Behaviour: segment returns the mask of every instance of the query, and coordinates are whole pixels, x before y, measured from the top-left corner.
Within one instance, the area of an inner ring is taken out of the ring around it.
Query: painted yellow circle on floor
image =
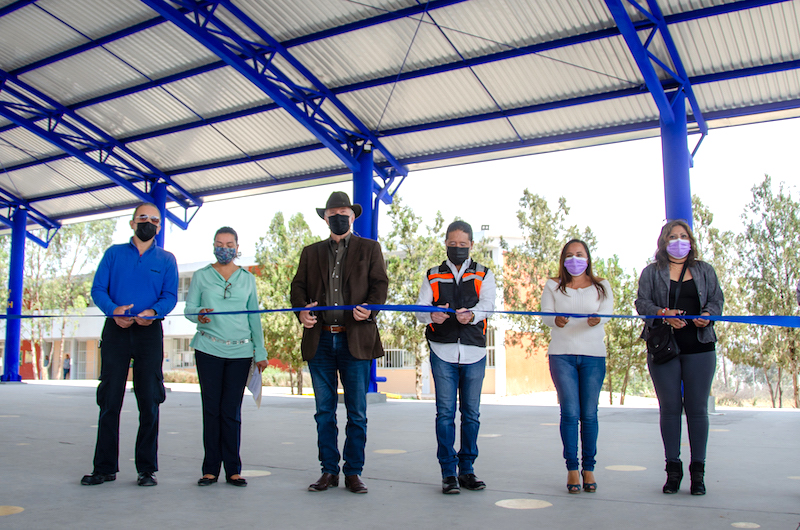
[[[383,454],[402,454],[407,452],[406,450],[396,449],[379,449],[374,451],[374,453]]]
[[[494,438],[502,436],[501,434],[479,434],[479,437],[482,438]]]
[[[293,442],[282,442],[283,445],[292,445],[295,443]]]
[[[633,465],[612,465],[604,467],[605,469],[615,471],[622,471],[626,472],[635,471],[642,471],[646,470],[646,467]]]
[[[172,435],[179,434],[179,432],[174,432],[175,431],[171,432],[166,433]]]
[[[17,415],[0,415],[0,418],[18,418],[21,416]]]
[[[715,429],[709,429],[710,432],[729,432],[729,429],[717,428],[713,428]]]
[[[540,423],[540,425],[545,426],[556,426],[560,424],[556,423]]]
[[[24,508],[17,506],[0,505],[0,516],[4,516],[16,514],[24,511]]]
[[[731,526],[738,528],[755,529],[760,528],[760,525],[755,523],[749,522],[734,522]]]
[[[271,472],[267,471],[259,470],[242,470],[240,473],[241,477],[250,478],[258,477],[267,476],[271,475]]]
[[[495,505],[502,508],[513,509],[537,509],[551,507],[551,503],[543,500],[533,499],[506,499],[495,502]]]
[[[19,443],[15,445],[19,446],[28,446],[32,444],[29,443]]]
[[[796,480],[800,480],[800,476],[789,476],[786,478]]]

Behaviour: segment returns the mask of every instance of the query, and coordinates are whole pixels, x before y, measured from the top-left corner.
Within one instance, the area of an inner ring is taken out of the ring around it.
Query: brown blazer
[[[345,305],[373,304],[380,305],[385,303],[388,290],[388,277],[379,242],[351,235],[345,260],[342,288]],[[321,306],[327,306],[326,297],[328,278],[328,239],[307,246],[303,249],[296,274],[291,284],[291,299],[292,307],[303,307],[315,301]],[[345,311],[344,320],[350,353],[355,358],[364,360],[382,357],[384,353],[375,319],[377,312],[373,311],[369,319],[362,321],[357,321],[353,318],[352,311]],[[313,328],[303,328],[301,348],[303,359],[307,361],[313,358],[316,352],[322,327],[321,316]]]

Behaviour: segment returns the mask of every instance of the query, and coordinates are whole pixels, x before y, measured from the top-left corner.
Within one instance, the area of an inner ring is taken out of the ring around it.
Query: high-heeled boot
[[[692,495],[706,495],[706,490],[704,482],[704,462],[691,462],[689,466],[690,476],[691,481],[690,490]]]
[[[663,493],[668,494],[674,494],[678,492],[683,475],[684,475],[681,461],[673,462],[667,461],[666,466],[667,480],[662,489]]]

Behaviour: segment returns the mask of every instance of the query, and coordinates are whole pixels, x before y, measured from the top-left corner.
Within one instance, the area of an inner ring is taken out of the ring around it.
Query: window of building
[[[71,368],[69,378],[72,379],[87,379],[87,341],[77,341],[77,347],[71,360]]]
[[[171,344],[164,362],[164,370],[170,370],[190,368],[195,367],[194,349],[190,347],[191,337],[186,338],[175,338],[171,339]]]
[[[191,281],[191,276],[188,276],[179,278],[179,283],[177,296],[177,300],[180,302],[185,301],[186,299]]]

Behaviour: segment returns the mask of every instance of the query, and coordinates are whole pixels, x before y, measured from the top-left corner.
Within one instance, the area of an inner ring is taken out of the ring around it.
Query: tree
[[[576,236],[581,239],[593,250],[596,245],[596,239],[588,227],[581,235],[576,226],[567,227],[565,224],[569,209],[564,198],[559,198],[557,210],[552,211],[543,197],[533,194],[526,189],[519,203],[520,207],[517,213],[518,223],[523,235],[522,245],[510,247],[506,241],[500,241],[504,251],[504,265],[502,287],[505,310],[539,312],[542,292],[547,279],[557,273],[560,252],[566,241]],[[532,319],[527,316],[510,315],[509,319],[519,331],[531,333],[531,340],[526,347],[530,355],[535,347],[543,346],[549,342],[549,330],[540,319]],[[511,334],[510,342],[514,345],[523,345],[522,333]]]
[[[266,308],[291,308],[290,287],[298,265],[302,248],[319,240],[311,232],[302,214],[298,213],[291,217],[286,225],[283,213],[278,211],[271,221],[266,235],[260,239],[256,247],[257,276],[257,286],[259,298]],[[297,373],[297,392],[302,396],[303,386],[303,361],[300,346],[302,327],[294,313],[282,312],[278,313],[263,313],[261,318],[268,352],[290,366],[293,371]],[[294,393],[294,385],[292,381],[292,388]]]
[[[749,293],[747,308],[753,314],[794,315],[797,311],[795,287],[800,277],[800,255],[796,244],[800,241],[800,220],[797,213],[800,206],[781,182],[776,194],[772,188],[772,180],[766,175],[762,183],[752,187],[753,199],[746,207],[743,217],[745,232],[739,240],[739,258],[746,268],[744,281]],[[798,348],[800,344],[800,334],[796,328],[768,327],[757,332],[759,350],[762,354],[759,364],[768,377],[768,363],[774,362],[780,368],[776,386],[781,386],[780,371],[788,369],[792,379],[794,406],[800,407],[800,390],[798,386]]]
[[[639,381],[646,381],[646,346],[640,338],[643,323],[637,319],[625,319],[610,319],[605,325],[605,341],[607,354],[606,365],[606,382],[609,393],[609,404],[613,404],[613,396],[615,389],[620,395],[620,405],[624,405],[625,397],[634,376]],[[614,298],[614,314],[635,315],[634,303],[638,288],[638,275],[635,269],[629,275],[620,267],[618,255],[605,260],[599,259],[593,260],[594,271],[597,276],[605,278],[609,281]]]

